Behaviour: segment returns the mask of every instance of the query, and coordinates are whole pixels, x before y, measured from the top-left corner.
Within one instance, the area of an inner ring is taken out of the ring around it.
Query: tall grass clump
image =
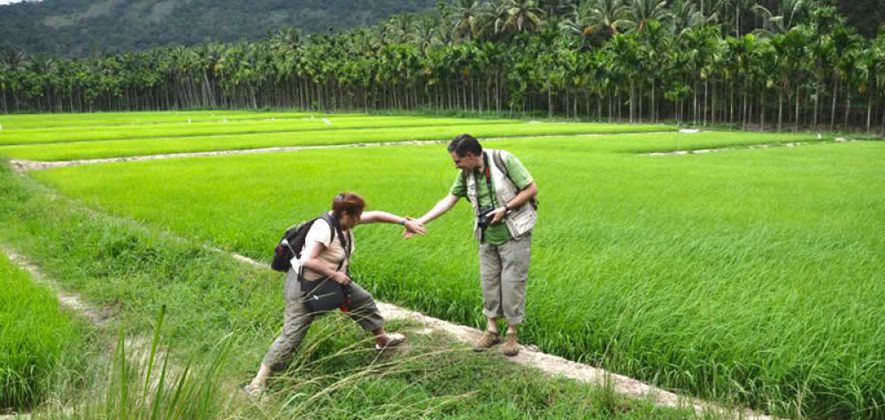
[[[82,342],[82,326],[68,314],[61,311],[57,299],[44,287],[36,284],[28,273],[14,266],[4,254],[0,253],[0,410],[9,409],[17,411],[26,410],[40,403],[49,392],[55,379],[59,378],[59,371],[73,366],[65,366],[77,358],[74,354]]]
[[[97,385],[89,396],[73,406],[48,411],[49,416],[98,419],[150,419],[171,418],[203,419],[223,417],[224,413],[220,403],[220,373],[228,357],[229,342],[223,341],[197,359],[181,364],[173,360],[167,350],[168,343],[162,335],[165,311],[162,307],[155,321],[152,337],[143,340],[128,338],[121,328],[111,361],[106,367],[106,382]]]
[[[287,370],[273,377],[267,390],[258,398],[249,398],[239,391],[243,381],[225,377],[225,365],[231,362],[234,331],[201,354],[190,357],[186,363],[166,350],[188,343],[171,341],[162,333],[165,310],[161,309],[150,341],[129,340],[121,331],[115,347],[113,359],[106,372],[107,381],[90,397],[73,406],[40,413],[52,417],[106,419],[148,419],[171,418],[203,419],[224,418],[300,418],[323,419],[364,418],[505,418],[510,419],[553,418],[639,418],[682,419],[691,415],[688,409],[657,408],[648,401],[627,399],[614,393],[611,387],[585,387],[568,380],[547,378],[530,369],[519,367],[496,358],[478,356],[468,349],[454,345],[444,336],[436,334],[416,338],[403,349],[378,354],[351,321],[338,317],[325,318],[313,328]],[[705,418],[717,418],[713,413]]]

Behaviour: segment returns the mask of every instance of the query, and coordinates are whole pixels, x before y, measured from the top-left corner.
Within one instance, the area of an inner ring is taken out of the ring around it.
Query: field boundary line
[[[648,399],[658,406],[674,408],[691,408],[699,418],[708,413],[715,413],[730,418],[753,420],[773,420],[777,417],[760,414],[748,409],[731,410],[717,404],[691,397],[683,396],[626,376],[613,373],[604,369],[568,360],[562,357],[546,354],[531,345],[520,345],[521,351],[514,357],[503,357],[508,361],[537,369],[552,377],[564,377],[582,383],[600,386],[611,385],[615,393],[633,398]],[[385,319],[392,319],[416,321],[434,330],[443,331],[461,343],[472,344],[481,336],[482,331],[471,327],[456,324],[388,303],[375,300],[376,304]],[[269,268],[269,265],[231,251],[230,256],[237,260],[258,268]],[[217,253],[225,251],[213,248]]]
[[[25,257],[5,245],[0,245],[0,251],[7,255],[11,262],[19,267],[29,273],[34,282],[49,288],[55,295],[61,305],[70,310],[86,318],[94,325],[98,327],[103,327],[111,318],[108,314],[101,311],[83,301],[78,294],[65,291],[58,283],[45,276],[38,267]]]
[[[109,138],[103,138],[76,140],[55,140],[39,141],[24,143],[0,143],[0,146],[40,146],[62,144],[98,143],[109,141],[156,140],[176,140],[197,137],[217,138],[224,137],[249,136],[267,134],[304,133],[312,133],[324,131],[334,132],[348,130],[361,131],[377,129],[401,129],[427,127],[456,127],[460,125],[468,125],[473,123],[454,122],[449,124],[441,124],[425,126],[398,125],[377,127],[371,126],[340,127],[329,128],[329,126],[314,127],[303,129],[281,129],[262,131],[248,131],[228,133],[208,134],[203,133],[153,136],[128,136]],[[508,122],[501,122],[497,123],[490,123],[490,125],[495,125],[499,124],[508,125],[514,123]]]
[[[848,140],[840,137],[833,140],[822,140],[802,141],[782,143],[770,143],[739,146],[726,146],[718,148],[692,149],[677,150],[666,152],[652,152],[640,153],[641,156],[659,157],[666,156],[679,156],[695,154],[703,154],[747,150],[759,150],[775,148],[793,148],[807,145],[830,144],[838,144],[856,142],[856,140]]]
[[[278,153],[299,151],[393,146],[443,144],[448,142],[452,139],[437,139],[433,140],[412,140],[377,142],[353,143],[324,145],[284,146],[258,148],[194,152],[172,153],[106,158],[66,160],[58,161],[41,161],[21,159],[13,159],[9,161],[13,169],[21,173],[29,171],[43,170],[57,168],[109,163],[134,162],[182,158],[228,156],[267,153]],[[596,137],[608,135],[614,136],[626,134],[651,134],[672,133],[676,131],[648,131],[644,132],[602,133],[567,134],[552,134],[532,136],[483,137],[483,141],[523,140],[539,139],[555,137]]]

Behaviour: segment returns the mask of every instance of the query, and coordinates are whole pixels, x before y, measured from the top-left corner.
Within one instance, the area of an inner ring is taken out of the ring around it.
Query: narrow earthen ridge
[[[11,166],[18,172],[87,165],[126,162],[134,162],[180,158],[224,156],[287,152],[330,149],[342,149],[362,147],[374,147],[408,145],[423,145],[448,143],[449,139],[438,139],[436,140],[415,140],[343,144],[331,145],[293,146],[232,150],[174,153],[109,158],[69,160],[65,161],[36,161],[19,159],[10,161]],[[484,137],[482,141],[495,141],[557,137],[593,137],[605,135],[605,133],[599,134],[593,133],[589,134],[560,134],[525,136],[497,137]],[[627,134],[640,134],[671,133],[671,131],[663,131],[661,132],[614,133],[610,135]]]
[[[780,143],[757,144],[757,145],[723,147],[719,148],[693,149],[680,150],[665,152],[653,152],[640,154],[644,156],[674,156],[696,154],[702,154],[743,150],[751,150],[775,148],[783,147],[792,148],[807,145],[839,143],[853,142],[853,140],[847,140],[843,138],[836,138],[835,140],[829,141],[820,140],[815,141]]]
[[[12,262],[29,273],[34,281],[47,287],[56,295],[58,300],[62,306],[81,315],[86,318],[95,325],[101,327],[109,320],[109,316],[101,311],[83,302],[77,294],[65,292],[57,283],[45,277],[39,269],[24,257],[5,246],[0,246],[0,251],[6,254]]]
[[[694,398],[681,396],[625,376],[611,373],[606,370],[575,362],[556,356],[546,354],[530,346],[521,346],[520,354],[506,359],[522,365],[538,369],[551,376],[561,376],[585,383],[601,386],[611,385],[615,392],[632,398],[649,399],[659,406],[677,408],[691,408],[699,417],[712,412],[722,417],[752,420],[770,420],[775,418],[748,410],[737,411]],[[433,330],[442,331],[450,335],[460,342],[470,344],[476,341],[482,332],[474,328],[455,324],[387,303],[375,301],[385,319],[399,319],[416,321]],[[238,254],[232,253],[233,258],[256,267],[267,267],[267,265]]]

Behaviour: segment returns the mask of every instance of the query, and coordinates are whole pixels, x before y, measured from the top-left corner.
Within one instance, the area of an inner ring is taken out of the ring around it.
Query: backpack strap
[[[327,213],[323,213],[319,218],[325,221],[329,225],[330,229],[330,243],[335,240],[336,232],[340,231],[340,227],[338,224],[337,219]]]
[[[500,150],[495,149],[492,154],[493,160],[498,170],[505,174],[510,182],[516,186],[509,174],[508,170],[505,164],[501,155]]]
[[[500,150],[495,149],[492,154],[493,160],[498,170],[505,174],[506,177],[518,192],[520,190],[517,184],[513,181],[505,164]],[[536,198],[532,198],[529,202],[536,210],[538,206]]]
[[[345,261],[349,260],[352,249],[352,245],[351,241],[348,241],[341,228],[340,223],[334,216],[327,213],[325,213],[320,217],[329,224],[331,232],[330,243],[335,240],[336,233],[345,252],[345,257],[339,264],[336,271],[339,271],[343,266]]]

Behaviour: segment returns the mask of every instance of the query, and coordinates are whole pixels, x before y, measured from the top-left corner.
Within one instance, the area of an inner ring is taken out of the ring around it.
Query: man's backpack
[[[294,258],[300,258],[302,250],[305,244],[306,237],[314,222],[318,220],[323,220],[329,224],[331,233],[330,242],[334,241],[337,230],[331,216],[327,213],[319,217],[308,221],[303,222],[287,229],[275,248],[271,268],[276,271],[287,272],[291,267],[291,260]]]

